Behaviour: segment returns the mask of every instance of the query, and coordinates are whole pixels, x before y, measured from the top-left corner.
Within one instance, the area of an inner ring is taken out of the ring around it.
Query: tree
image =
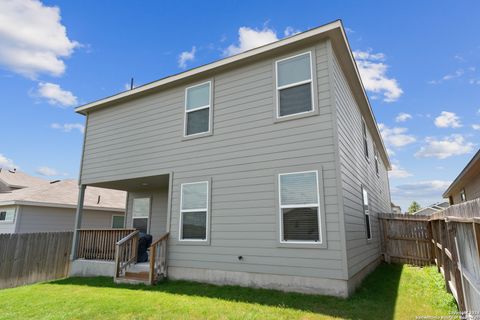
[[[421,207],[419,203],[415,201],[413,201],[409,207],[408,209],[408,213],[411,214],[412,214],[421,209]]]

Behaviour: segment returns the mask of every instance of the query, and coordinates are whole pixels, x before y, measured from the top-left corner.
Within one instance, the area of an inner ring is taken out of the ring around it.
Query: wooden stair
[[[137,284],[142,284],[149,285],[149,272],[130,272],[126,271],[124,276],[120,277],[118,277],[115,281],[116,283]]]

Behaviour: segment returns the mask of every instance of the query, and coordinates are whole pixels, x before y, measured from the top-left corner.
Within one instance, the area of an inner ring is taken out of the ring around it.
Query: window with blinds
[[[368,139],[367,133],[367,129],[365,121],[364,121],[362,117],[362,130],[363,140],[364,154],[367,160],[369,159]]]
[[[208,181],[203,182],[187,183],[181,185],[181,208],[180,217],[181,221],[180,226],[180,240],[206,241],[207,239],[208,200]]]
[[[362,185],[362,194],[363,210],[365,219],[366,233],[367,239],[371,239],[372,238],[371,231],[370,214],[369,207],[369,203],[368,192]]]
[[[302,54],[276,61],[276,70],[277,106],[277,117],[279,118],[313,111],[313,86],[311,64],[311,53],[307,52]]]
[[[321,242],[320,227],[318,177],[318,171],[307,171],[305,172],[287,173],[279,175],[279,197],[280,209],[281,231],[281,242]]]
[[[210,132],[211,102],[211,81],[187,88],[186,87],[185,100],[185,136],[191,136]]]

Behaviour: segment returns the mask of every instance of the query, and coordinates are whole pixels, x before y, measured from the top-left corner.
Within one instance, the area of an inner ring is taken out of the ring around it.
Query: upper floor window
[[[211,81],[186,88],[185,96],[185,136],[190,136],[198,134],[210,132],[211,104]]]
[[[314,110],[313,97],[312,62],[311,51],[291,57],[276,61],[277,116],[278,118],[304,113],[311,112]]]
[[[367,129],[366,124],[363,118],[362,119],[362,130],[363,142],[364,154],[367,160],[369,159],[368,139],[367,134]]]
[[[287,173],[279,175],[279,194],[280,216],[281,242],[321,242],[319,202],[318,175],[318,171],[309,171],[305,172]]]
[[[376,147],[374,147],[374,157],[375,171],[378,176],[379,174],[379,164],[378,151]]]
[[[466,189],[462,189],[460,193],[460,197],[462,202],[468,201],[467,200],[465,190]]]
[[[370,218],[369,203],[368,192],[362,185],[362,199],[364,218],[365,216],[366,233],[367,239],[371,239],[371,227]]]
[[[207,241],[208,201],[208,181],[202,181],[204,182],[187,183],[181,184],[181,201],[180,208],[181,206],[180,219],[180,240],[203,241]]]

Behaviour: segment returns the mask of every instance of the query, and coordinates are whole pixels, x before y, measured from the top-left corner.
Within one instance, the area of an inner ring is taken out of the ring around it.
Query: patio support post
[[[73,238],[72,245],[71,256],[71,260],[75,260],[76,258],[76,252],[78,244],[78,230],[81,228],[83,212],[84,200],[86,185],[79,185],[79,191],[78,200],[75,218],[75,222]]]

